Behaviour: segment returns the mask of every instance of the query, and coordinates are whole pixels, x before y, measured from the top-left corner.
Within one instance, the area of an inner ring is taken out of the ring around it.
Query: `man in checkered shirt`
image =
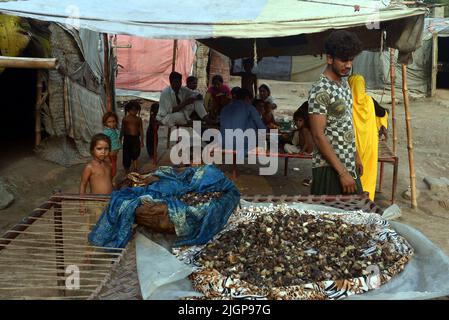
[[[311,88],[308,101],[309,105],[308,109],[311,131],[316,145],[313,158],[313,175],[311,193],[315,195],[322,195],[353,194],[363,192],[359,177],[363,174],[363,168],[356,149],[352,118],[352,94],[346,78],[349,75],[354,57],[361,52],[361,43],[355,34],[341,30],[330,34],[325,43],[325,49],[327,57],[327,66],[320,78]]]

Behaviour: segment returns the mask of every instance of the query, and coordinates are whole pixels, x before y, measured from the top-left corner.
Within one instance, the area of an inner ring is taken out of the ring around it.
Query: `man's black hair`
[[[351,60],[356,56],[362,51],[362,44],[358,37],[354,33],[343,30],[339,30],[331,33],[327,38],[325,42],[325,53],[329,55],[334,58],[337,58],[343,61]]]
[[[193,81],[197,81],[197,77],[193,76],[189,76],[188,78],[187,76],[186,83],[189,83]]]
[[[220,75],[214,75],[212,79],[212,83],[215,81],[220,81],[218,82],[224,83],[223,77]]]
[[[133,100],[129,101],[126,105],[125,110],[128,111],[133,109],[139,111],[141,108],[141,106],[139,102],[135,100]]]
[[[242,89],[241,88],[237,86],[235,88],[234,86],[231,90],[231,95],[233,95],[233,96],[237,94],[238,90]]]
[[[239,100],[243,100],[248,97],[249,98],[251,98],[251,94],[249,90],[242,88],[240,88],[236,93],[236,99]]]
[[[262,103],[260,102],[264,103],[264,100],[256,98],[254,99],[253,100],[252,104],[256,107],[258,103]]]
[[[169,81],[171,82],[177,80],[182,80],[182,74],[179,73],[175,71],[174,71],[170,73],[169,77]]]

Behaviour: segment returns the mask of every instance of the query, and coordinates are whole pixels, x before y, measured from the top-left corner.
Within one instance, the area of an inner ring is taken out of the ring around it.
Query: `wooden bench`
[[[379,141],[378,162],[380,163],[379,186],[378,192],[381,192],[383,183],[384,165],[386,163],[393,165],[392,192],[391,200],[390,201],[392,205],[395,201],[396,192],[397,188],[398,168],[398,159],[389,148],[385,141]],[[280,158],[284,158],[284,176],[287,176],[288,172],[288,159],[292,158],[301,159],[312,159],[312,155],[308,154],[298,153],[300,154],[292,154],[277,152],[272,152],[274,153],[267,152],[267,156],[277,157]],[[236,152],[231,150],[227,150],[223,153],[232,153],[234,154],[232,166],[232,175],[233,179],[236,179],[237,175]],[[258,153],[253,154],[258,156]]]
[[[395,197],[397,188],[398,170],[398,165],[399,163],[398,156],[393,154],[393,153],[388,146],[386,142],[382,140],[383,141],[379,141],[378,163],[380,162],[379,185],[378,191],[381,192],[382,188],[383,180],[384,168],[384,164],[387,163],[393,165],[392,191],[391,204],[395,203]]]

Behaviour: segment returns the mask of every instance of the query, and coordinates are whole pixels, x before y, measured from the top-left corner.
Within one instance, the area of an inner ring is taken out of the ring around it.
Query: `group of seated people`
[[[177,72],[172,72],[169,77],[170,85],[161,92],[160,100],[156,110],[152,110],[153,117],[160,123],[167,126],[189,125],[195,120],[201,120],[205,123],[219,125],[221,130],[230,129],[240,129],[244,131],[248,129],[275,129],[279,128],[274,116],[274,111],[277,107],[268,84],[262,84],[257,88],[257,77],[251,73],[252,65],[251,60],[244,60],[244,66],[246,71],[239,74],[242,78],[242,87],[235,87],[231,89],[225,84],[222,76],[218,75],[213,76],[211,85],[204,96],[197,90],[197,77],[189,76],[186,81],[186,86],[182,86],[182,75]],[[307,101],[294,114],[293,121],[297,128],[290,136],[282,136],[280,141],[286,152],[291,153],[305,152],[310,153],[313,148],[313,142],[308,128],[307,113]],[[256,89],[258,89],[258,95],[253,96]]]

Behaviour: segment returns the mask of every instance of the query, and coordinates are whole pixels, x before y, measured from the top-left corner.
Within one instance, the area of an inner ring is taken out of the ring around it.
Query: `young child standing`
[[[132,170],[137,172],[137,160],[140,155],[141,148],[145,147],[144,146],[144,140],[143,123],[141,118],[139,114],[141,108],[139,103],[135,101],[131,101],[126,105],[125,110],[125,116],[122,121],[121,134],[121,138],[123,138],[123,165],[125,169],[126,173],[129,173],[132,163],[133,167]]]
[[[241,87],[248,90],[251,93],[252,97],[250,98],[255,98],[257,93],[258,83],[257,75],[251,72],[254,66],[254,63],[252,59],[244,59],[243,62],[243,66],[244,72],[233,72],[234,66],[234,61],[232,61],[231,71],[231,75],[234,76],[240,76],[241,78]]]
[[[93,136],[91,140],[90,149],[93,158],[84,168],[81,178],[79,192],[81,194],[85,194],[89,184],[91,194],[111,194],[113,189],[112,180],[112,170],[109,158],[109,155],[111,144],[110,138],[104,134],[100,133]]]
[[[109,137],[111,141],[111,148],[109,156],[111,162],[112,170],[112,178],[114,178],[117,172],[117,159],[118,153],[121,148],[120,136],[120,132],[118,129],[118,115],[112,112],[107,112],[103,117],[103,124],[104,126],[103,133]]]
[[[90,187],[90,193],[95,194],[111,194],[113,190],[112,177],[112,170],[109,155],[111,147],[111,140],[106,134],[101,133],[93,136],[91,140],[90,149],[93,158],[84,168],[81,178],[79,192],[81,194],[85,194],[88,186]],[[86,221],[88,230],[91,230],[100,217],[102,212],[102,207],[88,207],[81,201],[80,210],[80,214],[87,215]],[[83,264],[90,264],[92,263],[91,259],[95,251],[93,247],[87,247],[85,254]],[[86,245],[90,245],[87,239],[86,240]]]

